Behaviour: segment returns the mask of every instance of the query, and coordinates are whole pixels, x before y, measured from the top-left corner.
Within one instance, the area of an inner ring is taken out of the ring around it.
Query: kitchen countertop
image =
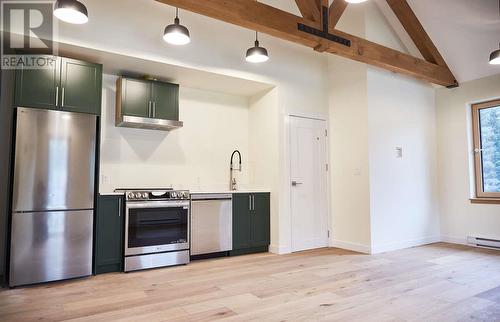
[[[269,190],[251,189],[249,190],[237,190],[233,191],[225,190],[216,190],[196,191],[190,191],[190,194],[228,194],[247,193],[270,193],[270,191]]]

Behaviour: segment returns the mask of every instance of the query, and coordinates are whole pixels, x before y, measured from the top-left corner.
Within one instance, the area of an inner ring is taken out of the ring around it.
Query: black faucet
[[[233,166],[233,159],[235,154],[237,153],[239,158],[239,168],[235,170],[242,171],[241,153],[237,150],[234,150],[231,156],[230,165],[230,190],[232,190],[232,191],[236,190],[236,180],[233,176],[234,167]]]

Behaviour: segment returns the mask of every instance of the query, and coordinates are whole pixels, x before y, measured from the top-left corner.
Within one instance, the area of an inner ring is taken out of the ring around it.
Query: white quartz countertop
[[[252,189],[248,190],[237,190],[233,191],[225,190],[216,190],[194,191],[190,191],[191,194],[229,194],[248,193],[270,193],[270,191],[268,190],[255,189]]]

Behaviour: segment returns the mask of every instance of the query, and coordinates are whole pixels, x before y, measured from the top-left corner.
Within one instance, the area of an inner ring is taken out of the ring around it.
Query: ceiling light
[[[246,53],[246,61],[253,63],[259,63],[266,62],[269,58],[268,52],[267,51],[264,47],[260,47],[259,44],[258,38],[258,34],[256,31],[256,38],[254,47],[249,48]]]
[[[346,2],[355,4],[357,3],[361,3],[366,1],[368,0],[345,0]]]
[[[73,24],[83,24],[88,22],[88,15],[87,8],[80,2],[76,0],[56,0],[55,6],[53,14],[59,19],[65,22]]]
[[[500,65],[500,49],[496,49],[498,50],[493,51],[490,56],[490,60],[489,63],[493,65]],[[500,48],[500,45],[499,46]]]
[[[178,16],[178,8],[176,8],[176,16],[174,20],[174,24],[169,25],[165,28],[164,33],[163,39],[168,43],[175,45],[187,45],[190,41],[190,37],[189,30],[184,26],[180,24]]]

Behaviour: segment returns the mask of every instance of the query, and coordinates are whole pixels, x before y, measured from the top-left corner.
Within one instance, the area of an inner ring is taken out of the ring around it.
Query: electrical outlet
[[[104,184],[110,184],[110,176],[102,174],[101,177],[101,183]]]

